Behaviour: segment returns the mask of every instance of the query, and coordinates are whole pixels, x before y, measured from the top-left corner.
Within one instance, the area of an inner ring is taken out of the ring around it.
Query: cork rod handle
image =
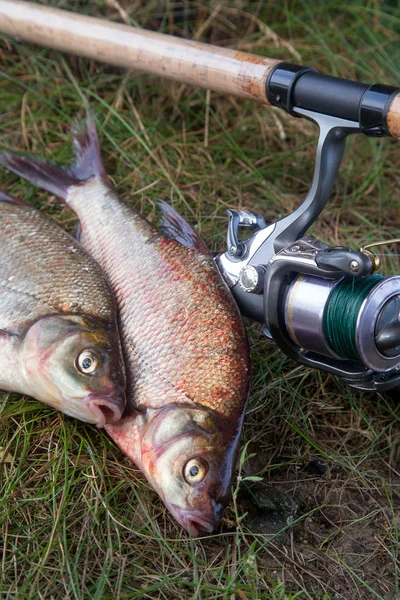
[[[229,49],[214,46],[137,28],[99,18],[95,18],[20,0],[0,0],[0,32],[19,39],[114,65],[136,69],[189,84],[206,88],[214,91],[231,94],[268,104],[265,90],[267,77],[271,69],[281,61]]]
[[[123,67],[132,68],[217,92],[232,94],[268,105],[266,86],[268,76],[276,66],[287,64],[278,60],[189,40],[125,25],[21,0],[0,0],[0,33],[23,40],[81,56]],[[400,140],[400,92],[395,94],[383,118],[386,132]],[[314,105],[316,96],[312,84],[307,91]],[[337,100],[340,105],[340,92]],[[305,77],[299,82],[306,81]]]

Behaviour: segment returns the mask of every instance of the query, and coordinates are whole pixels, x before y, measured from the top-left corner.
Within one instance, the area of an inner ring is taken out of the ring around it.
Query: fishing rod
[[[366,84],[324,75],[312,68],[189,40],[19,0],[0,0],[0,32],[15,38],[116,65],[139,70],[222,93],[232,94],[267,105],[279,107],[294,117],[307,119],[319,125],[319,136],[314,174],[310,189],[302,203],[290,214],[267,226],[262,216],[247,210],[229,210],[227,250],[215,256],[216,263],[244,315],[263,324],[266,336],[274,340],[284,353],[302,364],[338,375],[351,386],[363,390],[387,391],[400,385],[400,276],[385,277],[378,274],[379,262],[370,245],[358,250],[342,246],[330,246],[308,235],[307,231],[320,214],[330,197],[348,136],[353,134],[400,139],[400,88],[379,84]],[[242,240],[243,230],[250,235]]]

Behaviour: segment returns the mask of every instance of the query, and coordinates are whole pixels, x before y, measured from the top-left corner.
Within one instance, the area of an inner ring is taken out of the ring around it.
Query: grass
[[[345,386],[338,378],[297,366],[263,337],[258,326],[248,324],[253,360],[253,389],[243,433],[245,449],[232,504],[226,511],[220,532],[191,541],[165,510],[142,476],[102,432],[66,417],[33,400],[4,392],[0,398],[0,444],[5,459],[0,466],[0,596],[9,599],[197,599],[202,600],[399,599],[400,432],[397,396],[361,393]],[[213,250],[225,248],[226,208],[250,207],[272,221],[294,209],[304,195],[311,181],[317,132],[310,123],[236,99],[207,92],[173,83],[4,39],[1,43],[0,101],[1,145],[42,155],[62,163],[70,160],[69,126],[89,102],[99,125],[105,164],[120,195],[145,214],[152,214],[157,197],[168,199],[200,232]],[[42,0],[43,4],[119,19],[123,7],[125,19],[151,29],[190,36],[202,29],[201,40],[314,66],[328,74],[395,85],[400,83],[399,5],[397,1],[254,2],[121,1]],[[328,243],[353,245],[397,237],[400,218],[397,200],[400,177],[399,149],[394,140],[379,140],[356,136],[349,142],[331,200],[311,232]],[[52,215],[63,226],[73,231],[76,218],[55,199],[2,170],[1,188]],[[399,272],[396,248],[383,249],[384,274]]]

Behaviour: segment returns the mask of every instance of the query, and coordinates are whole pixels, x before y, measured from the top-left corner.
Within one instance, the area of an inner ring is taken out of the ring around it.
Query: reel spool
[[[308,275],[298,275],[287,290],[284,305],[286,329],[293,342],[303,350],[308,350],[333,359],[351,360],[360,362],[373,371],[382,372],[390,371],[400,365],[400,276],[386,277],[375,275],[359,278],[347,276],[335,281]]]

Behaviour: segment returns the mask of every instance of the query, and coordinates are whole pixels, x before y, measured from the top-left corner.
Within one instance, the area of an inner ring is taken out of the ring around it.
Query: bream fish
[[[224,506],[228,503],[249,387],[250,368],[248,343],[239,312],[229,291],[222,279],[205,244],[188,223],[169,204],[161,203],[163,225],[161,233],[129,206],[119,200],[109,183],[100,157],[99,144],[93,120],[88,117],[87,124],[74,135],[76,163],[65,170],[37,159],[2,152],[0,162],[11,170],[64,200],[78,216],[81,229],[81,242],[107,273],[117,300],[121,336],[127,372],[128,408],[119,424],[105,426],[106,431],[130,459],[140,468],[178,522],[195,536],[201,531],[211,532],[220,521]]]
[[[119,420],[126,405],[124,365],[117,326],[115,302],[105,275],[95,261],[76,240],[56,225],[54,221],[38,211],[0,192],[0,389],[29,395],[69,415],[101,427]]]

